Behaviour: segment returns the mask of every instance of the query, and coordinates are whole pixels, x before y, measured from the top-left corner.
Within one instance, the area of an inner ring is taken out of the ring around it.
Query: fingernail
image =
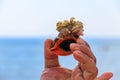
[[[79,49],[79,44],[73,43],[69,45],[71,46],[70,47],[74,49]]]
[[[75,43],[71,43],[71,46],[78,47],[79,45]]]

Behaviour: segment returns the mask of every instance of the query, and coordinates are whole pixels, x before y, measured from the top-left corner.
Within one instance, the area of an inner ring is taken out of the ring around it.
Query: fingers
[[[92,80],[97,76],[98,70],[96,66],[96,59],[91,50],[88,44],[82,39],[78,39],[77,43],[72,43],[70,46],[72,53],[73,51],[74,58],[81,64],[79,65],[81,70],[82,70],[83,76],[85,80]]]
[[[89,44],[83,39],[82,38],[78,38],[77,41],[78,44],[84,44],[88,47],[90,48]]]
[[[51,45],[53,41],[49,39],[47,39],[44,44],[44,54],[45,64],[45,68],[55,67],[59,66],[58,56],[52,53],[52,51],[50,49]]]
[[[70,43],[70,47],[72,51],[73,52],[77,50],[81,51],[82,52],[94,60],[95,64],[96,63],[96,59],[91,50],[89,47],[83,44],[72,43],[71,45]]]
[[[79,63],[80,61],[80,65],[79,65],[82,71],[83,75],[83,76],[85,79],[86,80],[92,80],[97,76],[98,70],[94,61],[95,60],[93,60],[85,54],[82,54],[84,53],[79,51],[79,50],[77,50],[73,52],[73,54],[75,58]]]
[[[105,72],[107,73],[104,73],[99,77],[96,79],[94,80],[109,80],[113,75],[113,73],[109,72]]]

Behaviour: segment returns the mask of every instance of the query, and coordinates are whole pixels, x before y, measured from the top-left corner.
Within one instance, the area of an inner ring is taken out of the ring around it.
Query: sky
[[[84,36],[95,37],[120,37],[120,1],[118,0],[49,0],[51,1],[45,0],[0,0],[0,37],[32,37],[51,36],[55,36],[59,33],[56,30],[56,23],[59,21],[68,20],[72,17],[75,17],[76,19],[77,20],[82,21],[84,25]]]

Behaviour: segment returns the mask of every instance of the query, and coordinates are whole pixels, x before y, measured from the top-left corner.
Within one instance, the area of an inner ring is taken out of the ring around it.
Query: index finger
[[[83,73],[83,78],[84,76],[85,80],[94,80],[92,79],[96,78],[98,71],[98,70],[94,61],[89,57],[81,52],[76,50],[77,51],[73,51],[75,52],[73,53],[75,58],[79,63],[80,69],[81,69]]]
[[[94,60],[96,64],[96,59],[91,50],[90,51],[90,47],[89,49],[86,45],[76,44],[78,43],[74,43],[70,44],[71,51],[73,52],[77,50],[81,51],[82,52]]]

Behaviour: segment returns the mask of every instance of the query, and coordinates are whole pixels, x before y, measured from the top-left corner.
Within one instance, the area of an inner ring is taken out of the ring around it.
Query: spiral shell
[[[72,43],[76,43],[76,42],[80,35],[77,34],[82,34],[83,28],[83,23],[79,21],[75,21],[75,18],[73,17],[69,20],[71,21],[65,20],[62,22],[60,21],[56,24],[57,28],[56,29],[59,33],[57,37],[54,41],[51,47],[52,52],[57,55],[64,56],[70,55],[72,53],[70,49],[70,44]]]
[[[62,22],[59,21],[56,25],[57,26],[56,30],[59,32],[60,32],[58,37],[64,38],[66,34],[67,37],[69,34],[69,36],[73,34],[77,34],[80,30],[83,30],[83,23],[79,21],[75,21],[75,18],[73,17],[69,20],[71,21],[65,20]]]

